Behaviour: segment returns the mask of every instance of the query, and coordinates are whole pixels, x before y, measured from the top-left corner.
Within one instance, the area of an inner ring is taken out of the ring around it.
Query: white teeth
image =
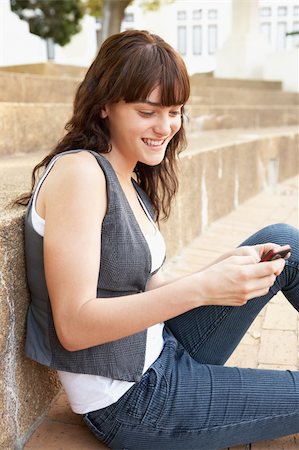
[[[147,144],[147,145],[154,146],[159,146],[163,144],[164,140],[158,140],[160,141],[149,139],[143,139],[143,142]]]

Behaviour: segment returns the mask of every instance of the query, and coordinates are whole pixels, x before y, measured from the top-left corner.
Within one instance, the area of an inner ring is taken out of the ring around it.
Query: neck
[[[127,185],[131,185],[131,179],[135,166],[137,162],[133,163],[131,163],[123,158],[121,155],[117,155],[112,151],[110,152],[105,154],[106,159],[109,161],[118,177],[119,181],[123,184]]]

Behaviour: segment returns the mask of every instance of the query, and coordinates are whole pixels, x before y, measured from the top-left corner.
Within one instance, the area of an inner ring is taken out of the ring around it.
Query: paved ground
[[[213,224],[187,247],[175,258],[169,262],[165,270],[174,274],[181,274],[196,270],[227,250],[239,244],[244,239],[258,229],[270,223],[283,222],[299,227],[298,200],[299,182],[298,178],[293,178],[277,186],[270,191],[266,191],[251,199],[227,216]],[[274,368],[281,369],[299,369],[299,320],[298,315],[280,293],[269,304],[257,318],[228,362],[229,365],[236,365],[244,367]],[[98,450],[107,448],[97,441],[82,423],[80,418],[70,411],[64,394],[61,394],[45,419],[24,447],[27,450]],[[272,441],[262,442],[251,445],[252,450],[292,450],[299,449],[299,434]],[[234,450],[243,450],[250,447],[234,447]]]

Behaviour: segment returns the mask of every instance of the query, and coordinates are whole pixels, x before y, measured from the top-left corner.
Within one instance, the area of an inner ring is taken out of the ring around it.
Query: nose
[[[155,124],[154,125],[154,131],[157,135],[165,137],[169,135],[170,134],[172,129],[171,124],[171,119],[167,113],[167,115],[165,114],[157,116],[157,120]]]

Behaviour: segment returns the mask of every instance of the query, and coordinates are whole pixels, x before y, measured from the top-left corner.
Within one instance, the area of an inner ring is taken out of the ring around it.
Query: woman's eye
[[[139,111],[139,115],[140,114],[145,117],[151,117],[154,113],[155,112],[149,111]]]
[[[170,111],[169,114],[170,116],[175,117],[181,116],[181,112],[180,110],[178,111]]]

